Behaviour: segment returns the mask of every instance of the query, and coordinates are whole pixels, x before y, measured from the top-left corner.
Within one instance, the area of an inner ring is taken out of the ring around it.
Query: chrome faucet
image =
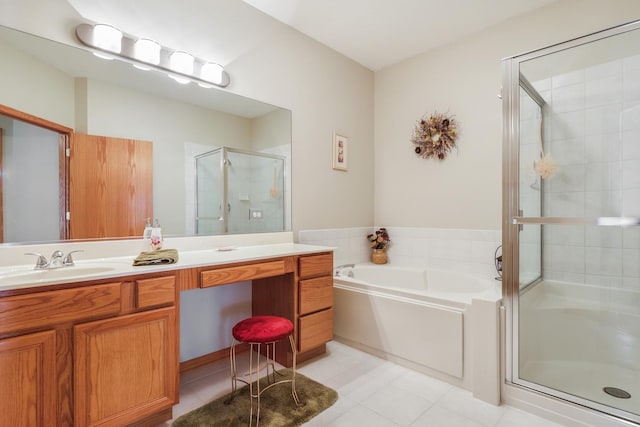
[[[340,265],[334,268],[335,274],[334,272],[335,277],[338,277],[342,275],[342,271],[345,269],[350,268],[354,268],[356,264],[351,263],[350,264],[346,264]],[[348,277],[353,277],[353,271],[348,271],[347,274]]]
[[[36,270],[44,270],[49,268],[49,264],[46,258],[42,255],[38,253],[25,253],[25,255],[33,255],[38,257],[34,268]]]
[[[503,263],[502,250],[501,252],[502,245],[501,245],[496,248],[496,249],[494,253],[494,261],[496,270],[499,276],[495,277],[495,280],[502,281]],[[500,252],[500,255],[498,255],[498,252]]]
[[[49,263],[49,267],[50,269],[59,268],[63,267],[63,260],[64,254],[61,250],[57,250],[52,253]]]
[[[75,266],[74,261],[72,257],[72,254],[80,252],[83,252],[83,250],[73,250],[75,251],[71,251],[64,257],[63,262],[63,266]]]
[[[74,262],[72,256],[73,253],[82,252],[82,250],[78,250],[69,252],[65,257],[63,251],[57,250],[52,253],[50,261],[47,261],[46,257],[38,253],[25,253],[25,255],[32,255],[37,256],[37,260],[34,269],[39,270],[55,269],[64,267],[73,266]]]

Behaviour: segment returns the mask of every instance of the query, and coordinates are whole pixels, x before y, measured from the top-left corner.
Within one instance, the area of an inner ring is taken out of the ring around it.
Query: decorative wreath
[[[449,115],[435,112],[428,117],[423,117],[416,125],[411,141],[414,145],[414,150],[417,155],[422,158],[432,158],[440,160],[444,160],[449,152],[454,148],[458,148],[455,145],[458,131],[455,119]]]

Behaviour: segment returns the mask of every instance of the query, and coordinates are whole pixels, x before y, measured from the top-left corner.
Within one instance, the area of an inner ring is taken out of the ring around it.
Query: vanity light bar
[[[175,80],[181,83],[187,83],[192,80],[203,87],[208,88],[215,86],[226,87],[230,84],[230,77],[221,65],[203,60],[187,53],[166,48],[151,40],[132,37],[125,34],[113,27],[103,24],[92,25],[83,23],[76,27],[76,36],[81,43],[93,49],[98,57],[109,59],[118,59],[128,62],[141,69],[155,69],[166,73]],[[106,33],[109,37],[106,41],[100,37]]]

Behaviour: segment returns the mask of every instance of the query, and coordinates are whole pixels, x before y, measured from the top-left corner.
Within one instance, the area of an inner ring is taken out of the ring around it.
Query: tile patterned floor
[[[371,355],[334,341],[327,344],[327,354],[299,366],[299,372],[336,390],[340,397],[334,405],[304,425],[307,427],[402,427],[552,427],[560,425],[506,405],[494,406],[474,398],[470,392]],[[180,403],[174,407],[174,418],[199,406],[228,392],[230,385],[228,361],[224,360],[184,373],[181,378]],[[246,364],[246,358],[239,357],[238,365]],[[167,421],[162,427],[170,426],[172,421]]]

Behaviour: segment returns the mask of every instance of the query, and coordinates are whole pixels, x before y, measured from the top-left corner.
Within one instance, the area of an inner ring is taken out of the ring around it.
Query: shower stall
[[[602,419],[618,422],[640,423],[640,24],[636,22],[503,60],[503,275],[506,316],[506,379],[508,384],[531,395],[546,396],[590,411]]]
[[[279,232],[285,230],[285,158],[281,156],[247,151],[227,147],[226,146],[195,156],[195,233],[199,235],[250,233],[263,232]]]

